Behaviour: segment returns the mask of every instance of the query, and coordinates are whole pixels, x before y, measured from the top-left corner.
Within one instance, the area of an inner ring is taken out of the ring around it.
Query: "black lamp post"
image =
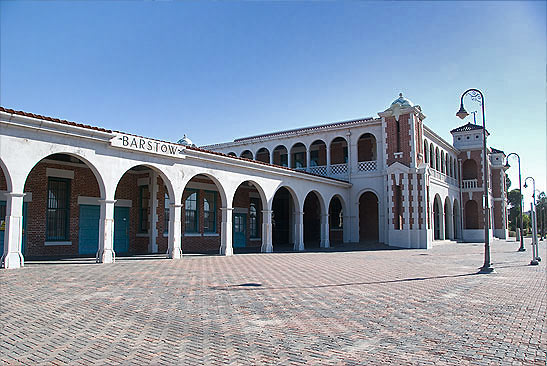
[[[513,155],[517,156],[518,160],[519,170],[519,192],[520,198],[519,202],[520,208],[520,248],[517,250],[522,252],[526,250],[523,243],[524,242],[523,237],[523,200],[521,178],[521,171],[520,156],[516,153],[512,152],[514,153],[507,154],[505,167],[508,168],[510,167],[508,163],[509,158],[512,154]]]
[[[482,109],[483,131],[483,179],[484,195],[483,199],[484,215],[484,242],[485,246],[484,263],[480,269],[479,273],[490,273],[494,270],[490,262],[489,226],[489,206],[488,183],[488,162],[486,142],[485,116],[484,109],[484,97],[481,91],[477,89],[468,89],[462,94],[461,99],[460,110],[455,114],[461,119],[465,118],[470,114],[464,109],[463,100],[465,95],[469,94],[473,100],[478,101]]]
[[[525,180],[524,188],[527,188],[527,180],[532,179],[533,187],[531,210],[532,234],[532,259],[529,265],[538,265],[541,260],[539,256],[537,242],[537,225],[536,210],[535,179],[532,177],[527,177]]]

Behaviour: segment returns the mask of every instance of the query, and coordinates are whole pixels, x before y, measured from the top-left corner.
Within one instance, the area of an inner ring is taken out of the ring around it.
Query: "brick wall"
[[[78,196],[100,197],[100,193],[98,184],[94,175],[90,169],[86,167],[76,167],[53,163],[39,162],[32,170],[27,178],[24,191],[32,193],[32,202],[28,202],[27,207],[26,234],[26,246],[24,255],[31,257],[38,256],[78,255],[79,212]],[[48,186],[48,178],[46,175],[46,167],[74,171],[74,179],[70,179],[70,202],[69,239],[73,244],[69,246],[45,246],[46,236],[47,184]]]
[[[183,233],[182,242],[182,249],[183,253],[209,253],[214,252],[218,253],[220,249],[220,243],[221,223],[222,217],[220,197],[217,192],[216,201],[217,214],[216,219],[216,236],[210,236],[204,235],[204,212],[203,214],[204,202],[203,198],[204,196],[205,190],[191,190],[185,189],[183,193],[183,205],[189,195],[196,191],[198,192],[198,209],[199,213],[198,226],[198,232],[186,235],[186,219],[185,209],[183,206],[182,213],[181,224],[182,228],[181,232]],[[191,181],[198,181],[210,183],[212,182],[207,180],[194,179]]]
[[[386,142],[387,146],[387,165],[389,166],[395,162],[399,162],[407,166],[410,166],[411,158],[411,141],[409,120],[410,114],[406,114],[399,117],[399,121],[400,151],[397,151],[397,122],[393,116],[385,118],[386,124],[386,131],[387,138]],[[397,152],[401,152],[403,153],[401,158],[395,158],[394,154]]]

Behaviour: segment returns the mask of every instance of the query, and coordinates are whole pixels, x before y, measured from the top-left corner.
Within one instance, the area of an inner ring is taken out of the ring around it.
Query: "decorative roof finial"
[[[403,94],[401,93],[398,94],[400,95],[398,96],[403,97]]]

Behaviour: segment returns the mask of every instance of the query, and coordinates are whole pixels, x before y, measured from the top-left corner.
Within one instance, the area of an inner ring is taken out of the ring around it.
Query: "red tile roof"
[[[138,137],[143,137],[118,131],[114,131],[93,126],[45,116],[6,108],[0,106],[0,112],[2,112],[24,116],[48,121],[67,125],[90,129],[92,130],[110,133],[117,132]],[[185,146],[186,149],[198,151],[219,156],[227,157],[233,159],[252,162],[263,165],[311,175],[347,183],[347,181],[335,178],[323,176],[303,171],[293,169],[286,167],[270,164],[255,160],[233,156],[218,152],[207,150],[199,147],[183,145],[171,142],[154,139],[150,139],[171,144]]]
[[[112,130],[105,129],[98,127],[93,126],[69,121],[56,118],[39,115],[22,111],[19,111],[2,107],[0,105],[0,111],[3,112],[34,118],[67,125],[84,128],[90,129],[103,132],[112,133]]]

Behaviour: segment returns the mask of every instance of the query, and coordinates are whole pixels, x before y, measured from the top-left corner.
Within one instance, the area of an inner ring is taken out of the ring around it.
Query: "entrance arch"
[[[343,234],[344,224],[343,220],[344,212],[343,202],[339,196],[336,195],[331,198],[329,205],[329,242],[331,246],[343,243]]]
[[[261,252],[263,235],[262,229],[263,219],[262,212],[266,206],[265,196],[261,187],[256,182],[246,181],[240,184],[236,190],[233,199],[232,205],[233,209],[232,218],[232,229],[234,253]]]
[[[359,199],[359,238],[360,242],[367,241],[379,241],[379,210],[378,197],[372,191],[367,191],[362,194]]]
[[[434,199],[433,215],[434,223],[434,240],[444,240],[443,225],[443,206],[439,195],[437,194]]]
[[[449,197],[446,197],[444,205],[444,238],[447,239],[453,239],[453,213]]]
[[[101,177],[96,168],[82,157],[71,153],[56,153],[43,158],[31,169],[26,178],[24,189],[27,198],[23,204],[23,224],[22,253],[26,256],[34,257],[47,256],[96,256],[98,251],[100,234],[99,226],[100,214],[99,200],[104,198],[104,184]]]
[[[220,253],[221,246],[222,224],[222,212],[221,208],[226,207],[226,196],[223,188],[219,181],[213,176],[206,174],[197,174],[189,180],[184,189],[182,199],[182,218],[181,222],[182,244],[182,253],[189,253],[214,254]]]
[[[272,235],[273,251],[282,251],[293,250],[294,246],[295,232],[294,228],[296,223],[294,213],[298,210],[298,206],[295,194],[285,187],[280,187],[275,194],[272,203]]]
[[[314,191],[310,191],[307,195],[304,201],[303,215],[304,223],[304,243],[306,249],[315,248],[319,248],[321,239],[321,226],[322,204],[320,196]]]
[[[168,179],[160,170],[154,167],[145,165],[137,165],[127,169],[117,182],[114,199],[116,200],[114,206],[114,230],[113,249],[117,256],[124,255],[156,253],[166,253],[168,245],[169,215],[169,209],[170,196],[173,192]]]

